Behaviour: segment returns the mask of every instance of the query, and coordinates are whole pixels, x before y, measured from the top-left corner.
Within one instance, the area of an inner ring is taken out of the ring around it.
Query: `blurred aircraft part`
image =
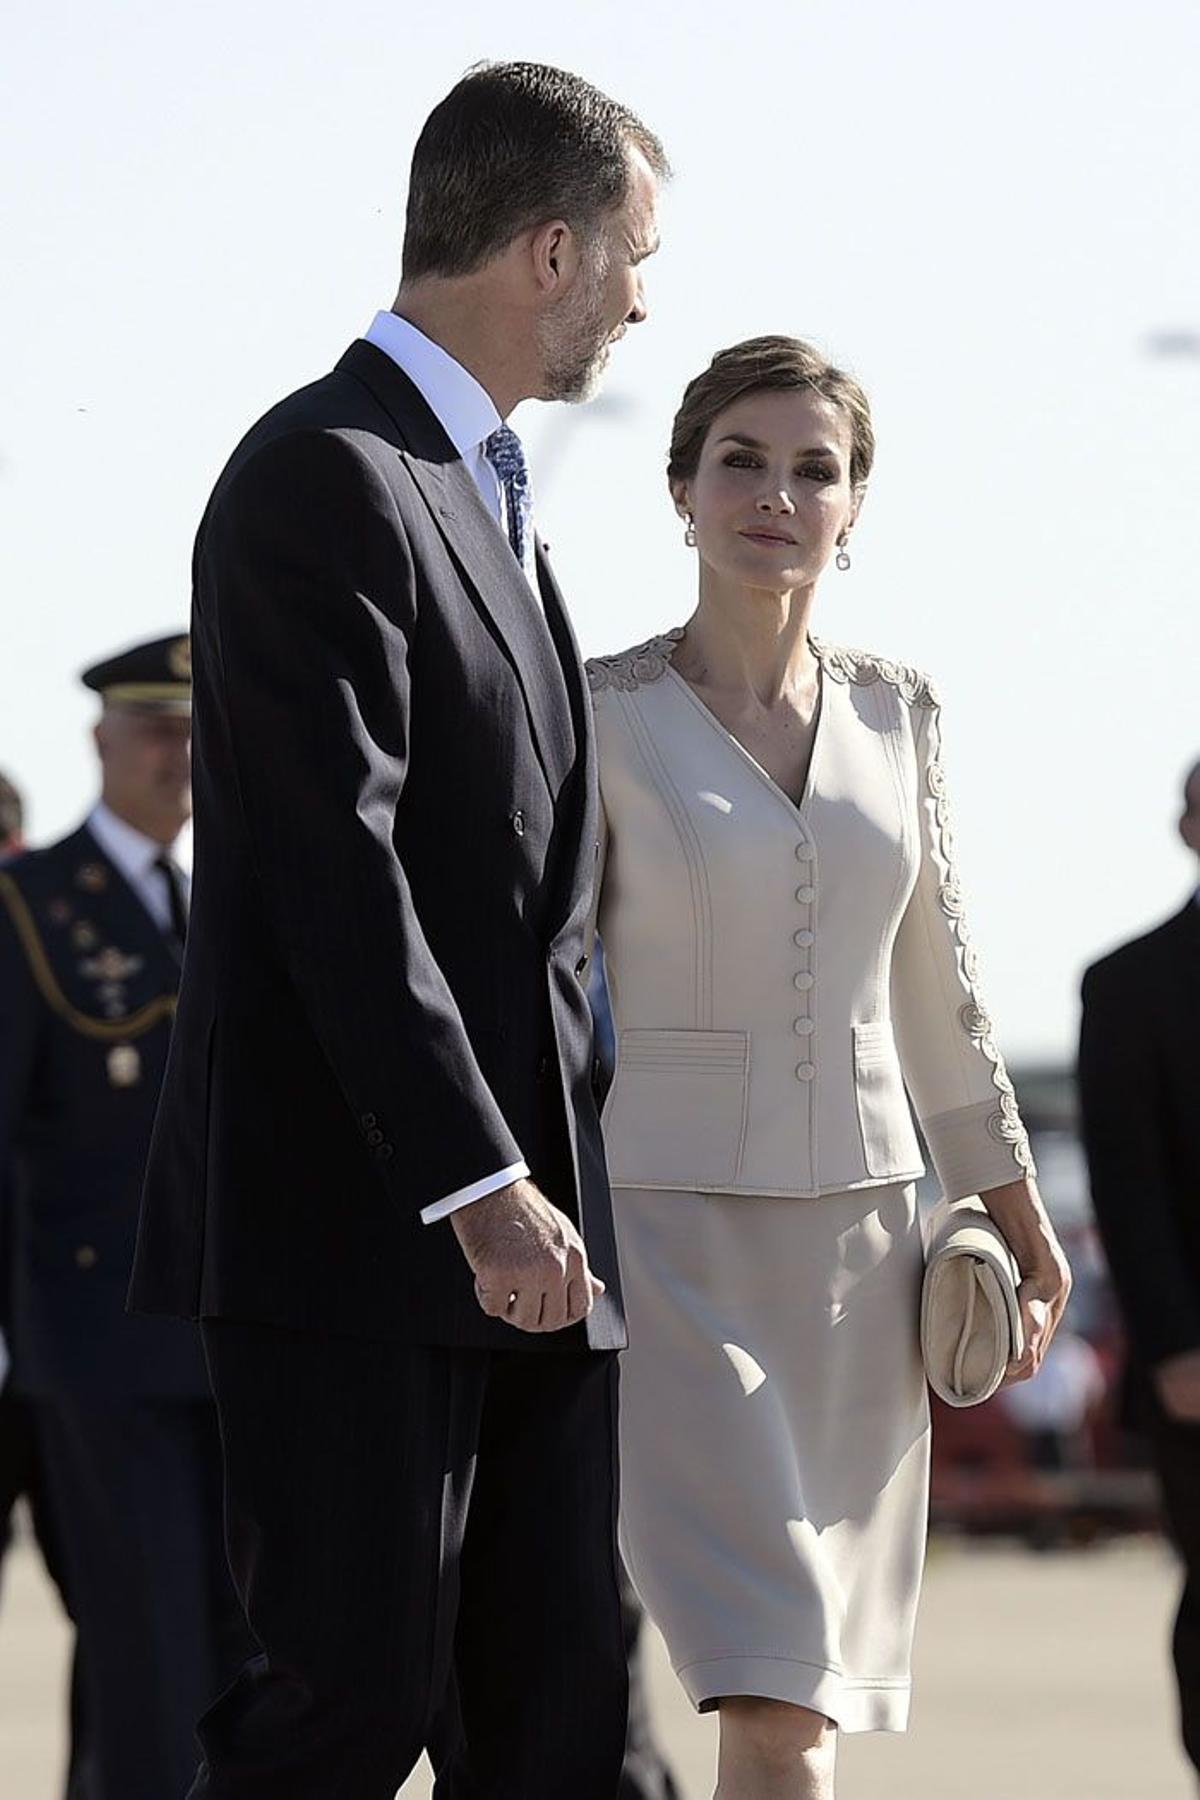
[[[1200,359],[1200,331],[1192,329],[1172,328],[1156,330],[1148,334],[1145,340],[1145,347],[1149,355],[1165,359]]]

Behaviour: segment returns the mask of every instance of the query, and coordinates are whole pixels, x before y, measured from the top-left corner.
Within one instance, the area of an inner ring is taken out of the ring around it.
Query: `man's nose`
[[[648,312],[643,283],[639,275],[637,283],[634,302],[627,317],[627,324],[638,324],[645,321]]]

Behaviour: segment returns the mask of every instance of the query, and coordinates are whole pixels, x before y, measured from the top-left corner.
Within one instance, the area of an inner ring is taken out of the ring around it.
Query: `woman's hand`
[[[1018,1290],[1025,1344],[1023,1355],[1010,1364],[1005,1380],[1006,1384],[1029,1379],[1037,1372],[1064,1312],[1072,1285],[1071,1271],[1033,1180],[1023,1179],[983,1192],[979,1197],[1001,1231],[1016,1260],[1022,1278]]]

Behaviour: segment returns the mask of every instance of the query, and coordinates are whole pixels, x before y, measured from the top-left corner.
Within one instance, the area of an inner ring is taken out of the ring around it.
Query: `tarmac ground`
[[[1165,1800],[1195,1800],[1199,1790],[1178,1747],[1167,1642],[1179,1581],[1170,1553],[1156,1540],[1141,1538],[1085,1550],[1035,1553],[1009,1544],[934,1543],[916,1648],[914,1717],[907,1737],[851,1737],[841,1746],[841,1800]],[[7,1800],[60,1800],[67,1631],[32,1547],[21,1541],[6,1561],[0,1608],[0,1794]],[[663,1740],[673,1758],[685,1800],[710,1800],[717,1733],[714,1719],[693,1714],[655,1641],[650,1692]],[[432,1788],[424,1768],[406,1782],[401,1800],[426,1800]]]

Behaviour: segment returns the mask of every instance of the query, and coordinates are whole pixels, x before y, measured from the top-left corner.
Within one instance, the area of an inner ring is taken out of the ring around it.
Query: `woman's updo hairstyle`
[[[851,425],[850,482],[856,489],[866,484],[873,463],[875,443],[868,399],[858,380],[829,362],[814,347],[800,340],[783,336],[763,336],[741,342],[716,354],[707,370],[690,382],[673,424],[667,473],[671,485],[694,478],[705,441],[716,419],[735,402],[754,392],[791,390],[806,387],[845,413]]]

